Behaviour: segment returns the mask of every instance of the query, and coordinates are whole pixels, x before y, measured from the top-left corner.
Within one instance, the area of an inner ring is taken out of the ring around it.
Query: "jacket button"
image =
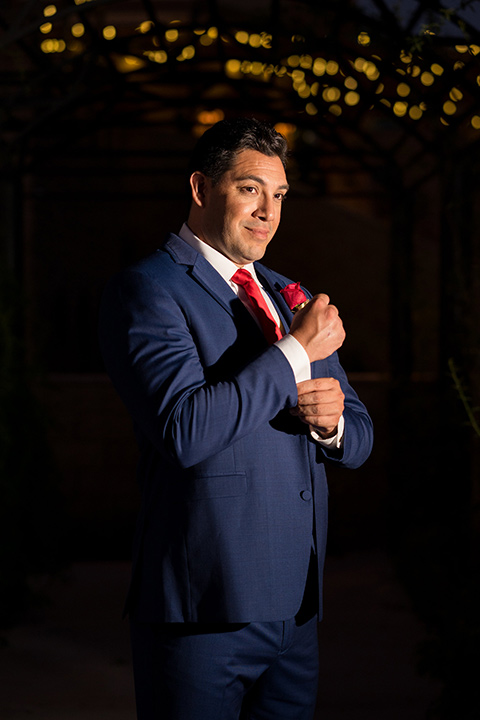
[[[312,496],[312,494],[310,491],[306,490],[305,490],[300,493],[301,498],[305,501],[307,501],[311,500]]]

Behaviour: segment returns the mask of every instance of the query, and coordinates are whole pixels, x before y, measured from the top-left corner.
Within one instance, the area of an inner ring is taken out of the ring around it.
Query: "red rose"
[[[301,287],[299,282],[295,283],[291,283],[280,290],[280,292],[284,298],[288,305],[291,310],[294,311],[300,309],[298,306],[308,302],[307,298]]]

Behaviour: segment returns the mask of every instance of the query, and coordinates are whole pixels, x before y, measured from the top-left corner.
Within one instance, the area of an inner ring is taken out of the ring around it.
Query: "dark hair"
[[[198,170],[211,179],[213,184],[217,183],[225,172],[229,170],[233,164],[238,153],[247,149],[255,150],[271,157],[278,155],[285,169],[287,160],[288,148],[285,138],[270,125],[266,123],[253,118],[239,118],[230,120],[222,120],[211,127],[200,137],[194,149],[190,163],[190,174]]]

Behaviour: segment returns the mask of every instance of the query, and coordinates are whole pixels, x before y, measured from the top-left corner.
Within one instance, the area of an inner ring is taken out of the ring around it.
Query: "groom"
[[[287,142],[273,128],[256,120],[243,118],[216,124],[203,135],[194,151],[190,172],[191,206],[187,222],[153,254],[112,279],[105,290],[100,315],[101,347],[107,371],[133,419],[140,452],[138,478],[143,496],[134,545],[133,573],[127,604],[131,627],[138,720],[254,720],[311,719],[314,711],[318,672],[317,624],[322,612],[322,580],[327,528],[326,463],[356,468],[369,456],[372,443],[372,423],[366,410],[351,387],[335,353],[346,337],[338,312],[324,293],[313,297],[286,278],[258,263],[277,229],[288,188],[286,173]],[[307,299],[311,301],[293,315],[292,306]]]

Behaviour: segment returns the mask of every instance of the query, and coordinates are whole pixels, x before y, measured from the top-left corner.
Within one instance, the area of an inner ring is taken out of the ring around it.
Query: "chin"
[[[248,255],[252,258],[250,261],[251,262],[258,260],[264,257],[268,245],[268,241],[253,247],[249,249]]]

